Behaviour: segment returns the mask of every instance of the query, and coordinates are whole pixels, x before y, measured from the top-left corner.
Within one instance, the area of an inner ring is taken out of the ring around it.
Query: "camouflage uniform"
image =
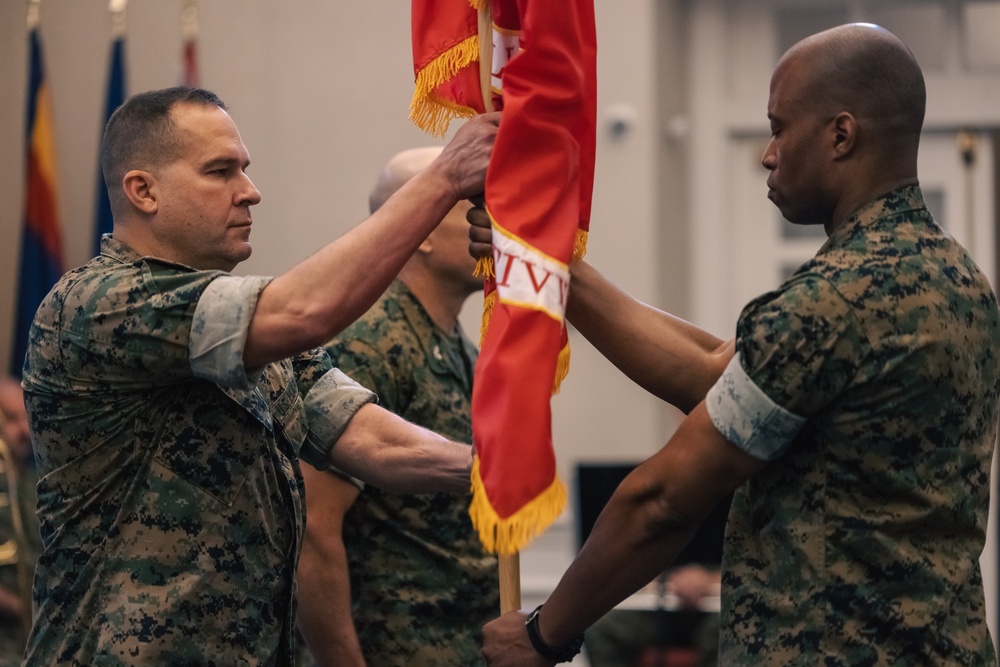
[[[499,600],[496,557],[485,555],[468,515],[469,494],[404,495],[387,493],[370,486],[364,489],[344,519],[344,540],[348,555],[355,624],[364,656],[370,665],[410,667],[482,664],[480,631],[483,624],[499,614]],[[458,442],[471,442],[471,403],[472,373],[477,351],[461,332],[450,336],[436,327],[420,303],[401,281],[396,281],[366,315],[344,332],[327,348],[337,366],[377,392],[382,407]]]
[[[24,375],[25,393],[39,472],[38,502],[44,551],[38,561],[34,585],[35,620],[26,655],[27,664],[94,665],[290,665],[293,659],[293,576],[304,526],[303,484],[297,458],[320,464],[353,413],[374,396],[335,370],[321,348],[247,373],[241,361],[248,323],[267,278],[237,278],[218,271],[199,271],[139,255],[106,235],[99,258],[63,277],[42,303],[33,324]]]
[[[847,667],[874,665],[997,665],[986,624],[979,556],[984,546],[1000,378],[1000,313],[991,286],[963,249],[932,220],[917,186],[900,189],[864,206],[837,228],[813,260],[802,266],[782,287],[749,303],[738,322],[737,356],[708,396],[709,413],[722,433],[750,453],[772,462],[738,491],[730,515],[725,552],[720,664]]]

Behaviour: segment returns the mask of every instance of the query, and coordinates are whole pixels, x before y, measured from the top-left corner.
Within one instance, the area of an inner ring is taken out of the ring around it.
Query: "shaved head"
[[[874,130],[873,137],[894,143],[900,141],[918,141],[925,113],[926,91],[922,72],[911,51],[899,38],[879,26],[858,23],[839,26],[809,37],[796,44],[781,58],[778,68],[800,60],[809,72],[809,78],[802,91],[811,106],[821,113],[835,114],[841,111],[848,111]]]
[[[369,196],[369,205],[372,214],[383,205],[387,199],[415,175],[427,167],[439,156],[443,149],[435,146],[410,149],[397,154],[388,161],[381,170],[377,182]]]

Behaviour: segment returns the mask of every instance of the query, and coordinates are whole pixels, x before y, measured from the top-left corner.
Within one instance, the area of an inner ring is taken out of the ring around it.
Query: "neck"
[[[436,281],[433,277],[421,272],[406,272],[400,274],[400,279],[414,295],[424,308],[437,327],[450,334],[455,332],[460,311],[468,295],[450,284],[445,284],[441,281]]]
[[[852,214],[866,204],[894,190],[904,187],[919,184],[916,175],[907,175],[870,181],[874,184],[859,189],[846,191],[839,200],[830,220],[825,226],[828,235]]]

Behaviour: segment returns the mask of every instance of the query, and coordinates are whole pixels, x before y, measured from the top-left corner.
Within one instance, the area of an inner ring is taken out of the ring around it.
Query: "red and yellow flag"
[[[473,473],[473,498],[470,513],[486,550],[513,554],[546,528],[566,506],[566,490],[557,475],[551,436],[550,397],[568,367],[568,350],[564,316],[569,287],[568,262],[583,255],[589,226],[596,138],[596,35],[592,0],[568,0],[558,3],[535,0],[492,0],[493,32],[493,94],[504,110],[486,182],[486,206],[493,222],[494,276],[486,285],[488,319],[476,372],[472,403],[474,442],[479,457]],[[449,24],[463,26],[450,40],[438,39],[440,45],[461,42],[478,51],[473,31],[477,18],[470,0],[455,0],[447,13],[441,1],[413,0],[414,43],[428,41],[416,32],[445,13]],[[482,107],[477,65],[464,64],[452,78],[439,83],[428,100],[457,115],[470,115]],[[422,68],[415,58],[419,94]],[[460,89],[462,94],[438,101]]]

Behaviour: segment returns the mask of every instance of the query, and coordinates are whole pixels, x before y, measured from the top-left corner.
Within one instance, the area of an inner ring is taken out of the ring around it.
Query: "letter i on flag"
[[[197,41],[199,29],[198,24],[198,8],[196,0],[187,0],[181,13],[183,46],[182,51],[182,85],[190,87],[199,87],[200,81],[197,53]]]
[[[24,226],[22,232],[18,292],[10,372],[14,377],[21,377],[30,326],[36,311],[43,298],[62,274],[62,245],[55,188],[56,174],[55,140],[51,99],[45,75],[41,39],[39,31],[39,1],[35,0],[29,5],[28,26],[29,63],[26,113]]]
[[[493,278],[487,281],[482,344],[476,370],[472,405],[474,442],[478,458],[473,470],[471,516],[485,549],[502,554],[514,554],[550,524],[566,506],[566,490],[557,475],[551,436],[550,398],[568,367],[568,348],[564,316],[569,286],[569,261],[583,257],[589,225],[596,140],[596,35],[593,0],[569,0],[557,3],[534,0],[414,0],[412,7],[414,62],[417,86],[410,117],[426,130],[440,132],[450,118],[471,115],[484,109],[479,79],[470,75],[464,49],[481,6],[488,2],[492,18],[492,90],[487,95],[503,113],[486,181],[486,207],[493,225]]]
[[[112,114],[125,101],[125,68],[126,0],[110,0],[109,9],[111,16],[111,47],[103,121],[101,128],[102,135],[104,126]],[[112,232],[113,220],[107,188],[98,158],[95,222],[94,254],[100,254],[101,237]]]

